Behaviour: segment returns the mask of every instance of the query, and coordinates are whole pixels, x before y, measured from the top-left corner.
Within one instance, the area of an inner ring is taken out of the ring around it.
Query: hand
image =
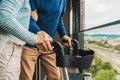
[[[37,21],[38,19],[38,17],[37,10],[33,11],[31,11],[31,15],[34,20]]]
[[[52,38],[46,33],[43,31],[41,31],[36,34],[37,36],[37,38],[36,45],[39,50],[46,51],[46,52],[54,50],[53,49],[53,48],[50,43],[51,41],[52,43]]]
[[[68,42],[64,43],[64,46],[71,47],[72,45],[71,38],[69,36],[65,35],[62,37],[62,40],[66,40]]]

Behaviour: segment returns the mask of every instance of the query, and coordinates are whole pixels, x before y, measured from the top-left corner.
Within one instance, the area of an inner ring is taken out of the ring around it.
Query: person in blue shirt
[[[44,31],[48,34],[49,34],[53,39],[55,35],[57,31],[58,32],[61,38],[61,40],[65,40],[69,42],[68,43],[64,43],[64,45],[70,47],[71,45],[71,38],[68,36],[67,36],[63,21],[62,17],[65,11],[66,7],[66,0],[30,0],[31,10],[32,10],[31,13],[30,23],[29,30],[34,33],[36,34],[39,31]],[[60,72],[58,67],[56,67],[56,58],[54,53],[52,52],[48,52],[44,46],[44,42],[42,45],[41,43],[41,50],[39,50],[39,53],[35,47],[30,45],[31,44],[26,44],[26,46],[24,46],[24,51],[22,57],[21,66],[22,64],[21,69],[20,80],[32,80],[32,79],[34,72],[35,64],[37,60],[38,56],[40,56],[42,65],[44,66],[47,75],[47,79],[50,80],[61,80],[60,77]],[[48,53],[53,53],[51,54],[46,54]]]

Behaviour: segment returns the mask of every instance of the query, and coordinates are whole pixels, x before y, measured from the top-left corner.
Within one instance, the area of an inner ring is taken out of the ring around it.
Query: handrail
[[[107,27],[113,25],[120,24],[120,20],[116,20],[116,21],[111,22],[101,25],[87,29],[79,31],[80,32],[76,32],[74,33],[79,33],[91,30],[100,28]]]

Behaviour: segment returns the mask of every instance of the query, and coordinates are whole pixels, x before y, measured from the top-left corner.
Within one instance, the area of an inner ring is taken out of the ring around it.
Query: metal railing
[[[93,27],[88,29],[82,30],[78,32],[75,33],[78,33],[84,32],[88,31],[101,28],[107,27],[111,27],[109,26],[120,24],[120,20],[115,20],[117,21],[114,21],[101,25]]]

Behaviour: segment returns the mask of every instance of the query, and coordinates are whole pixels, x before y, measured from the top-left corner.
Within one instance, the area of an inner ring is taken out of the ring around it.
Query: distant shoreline
[[[85,38],[86,36],[99,37],[103,37],[112,38],[116,38],[120,37],[120,34],[84,34]]]

